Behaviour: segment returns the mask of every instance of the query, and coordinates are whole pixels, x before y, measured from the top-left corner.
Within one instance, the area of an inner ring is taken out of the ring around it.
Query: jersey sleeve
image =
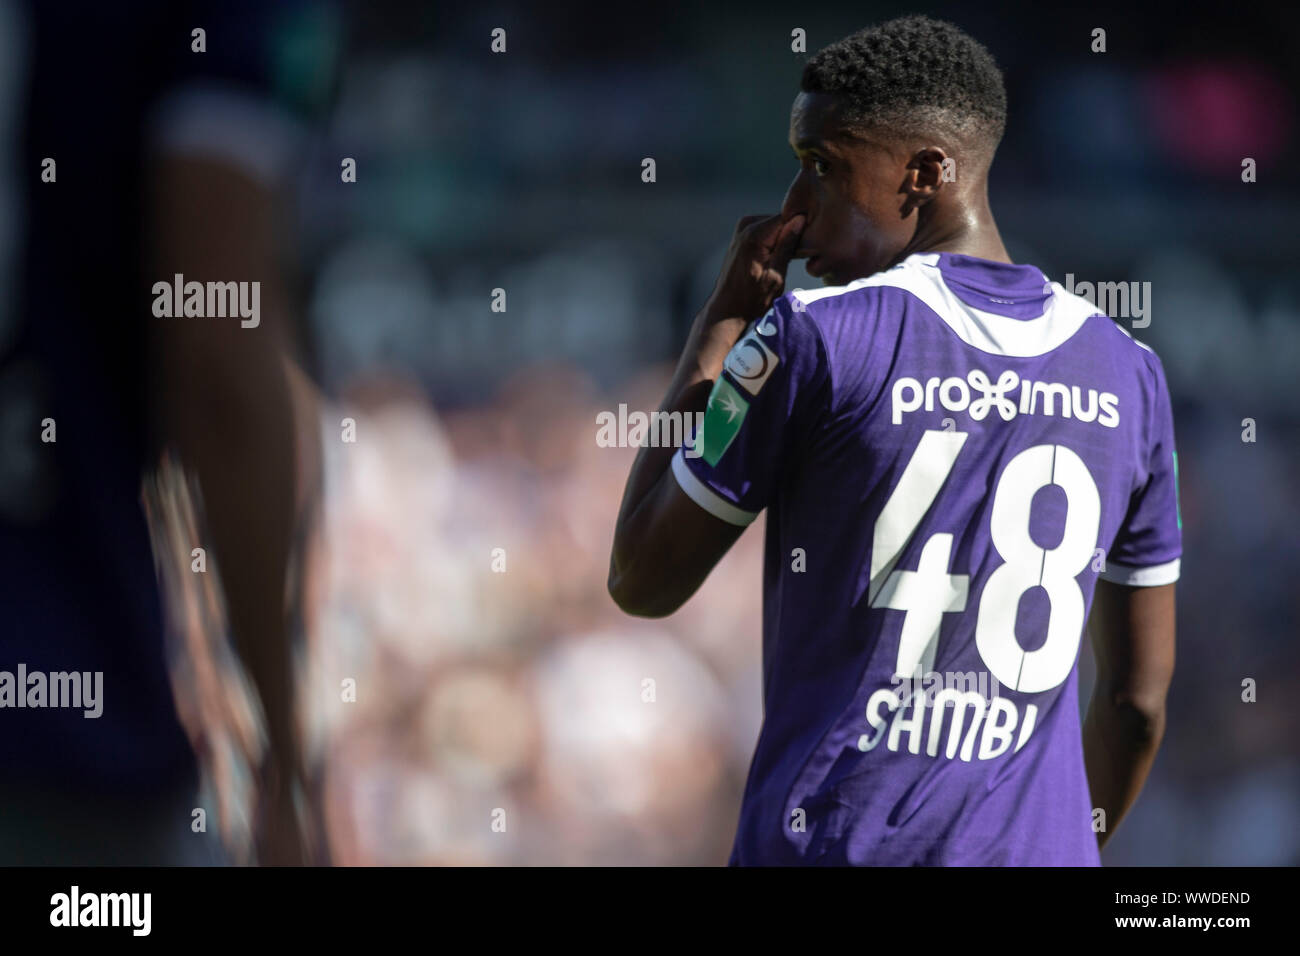
[[[750,524],[775,495],[785,469],[796,462],[829,402],[830,384],[827,355],[822,339],[804,304],[788,294],[777,299],[769,311],[749,327],[726,357],[723,369],[710,394],[701,425],[692,442],[675,452],[671,470],[683,491],[705,510],[728,523],[742,526]]]
[[[1175,448],[1173,418],[1165,375],[1159,359],[1152,354],[1151,363],[1155,375],[1150,423],[1148,428],[1149,446],[1144,469],[1130,501],[1129,509],[1107,557],[1101,577],[1112,582],[1132,586],[1154,586],[1172,583],[1178,579],[1182,552],[1177,453]]]

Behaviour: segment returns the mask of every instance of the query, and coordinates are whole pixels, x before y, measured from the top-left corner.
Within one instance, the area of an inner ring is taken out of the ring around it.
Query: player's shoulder
[[[803,297],[803,290],[791,290],[777,297],[767,312],[748,326],[741,340],[753,337],[780,354],[824,352],[823,332]]]
[[[937,265],[938,255],[917,253],[904,259],[891,267],[840,285],[831,285],[811,290],[795,289],[782,298],[789,301],[790,309],[803,313],[833,348],[855,349],[867,337],[876,338],[898,331],[905,315],[913,314],[916,309],[942,317],[951,301]]]
[[[1153,409],[1169,407],[1167,378],[1162,361],[1152,346],[1137,339],[1123,324],[1096,307],[1089,299],[1068,291],[1053,282],[1055,308],[1073,308],[1080,314],[1086,314],[1078,336],[1064,344],[1066,348],[1078,348],[1090,366],[1110,369],[1107,375],[1109,385],[1116,393],[1133,395],[1150,415]]]
[[[921,285],[930,279],[917,273],[919,262],[911,258],[889,269],[839,285],[830,285],[812,289],[794,288],[777,298],[768,314],[751,327],[760,334],[776,332],[781,350],[816,353],[832,381],[845,385],[851,380],[866,382],[879,374],[879,367],[891,350],[881,343],[898,335],[909,301],[924,306],[932,297],[919,294]]]
[[[1140,363],[1154,374],[1163,375],[1163,365],[1157,352],[1152,346],[1139,340],[1119,321],[1099,312],[1095,319],[1102,327],[1107,329],[1115,343],[1115,349],[1135,362]]]
[[[1084,320],[1083,330],[1095,337],[1116,364],[1125,365],[1158,381],[1163,381],[1165,375],[1163,365],[1157,352],[1152,346],[1139,340],[1118,320],[1114,319],[1098,308],[1088,299],[1066,290],[1057,283],[1052,283],[1058,308],[1064,305],[1088,314]]]
[[[905,291],[915,281],[912,262],[904,262],[893,268],[840,285],[832,285],[810,290],[795,288],[781,297],[780,301],[791,311],[806,315],[813,323],[823,327],[847,317],[853,317],[860,320],[864,312],[871,312],[883,301],[900,289]]]
[[[763,328],[777,327],[790,330],[789,335],[793,343],[816,344],[824,351],[832,352],[848,343],[860,341],[874,329],[878,319],[897,312],[884,305],[891,295],[899,295],[898,290],[879,278],[885,273],[858,279],[844,285],[808,289],[794,288],[774,300],[772,309],[758,325]]]

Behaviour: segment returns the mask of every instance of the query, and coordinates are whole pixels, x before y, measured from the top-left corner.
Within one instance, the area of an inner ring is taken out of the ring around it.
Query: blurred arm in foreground
[[[296,711],[293,638],[301,559],[295,560],[294,543],[307,519],[298,486],[313,488],[317,454],[314,433],[306,407],[295,415],[295,397],[306,406],[308,393],[292,366],[294,338],[275,234],[275,197],[267,185],[222,158],[162,153],[150,177],[151,282],[183,274],[184,281],[261,283],[258,324],[245,327],[239,316],[155,317],[151,320],[151,396],[160,445],[173,447],[201,490],[211,563],[219,570],[230,631],[239,656],[252,681],[266,719],[266,745],[256,779],[260,800],[255,832],[258,862],[265,864],[320,863],[325,847],[309,800],[300,818],[295,794],[310,794]]]

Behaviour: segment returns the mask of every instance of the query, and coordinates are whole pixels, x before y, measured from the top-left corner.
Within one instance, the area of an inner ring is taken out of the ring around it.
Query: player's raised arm
[[[629,475],[615,529],[608,581],[609,594],[626,613],[656,617],[672,613],[692,595],[743,530],[743,525],[722,519],[696,504],[670,473],[670,463],[677,450],[671,447],[642,447]],[[786,269],[795,249],[804,216],[746,216],[738,224],[715,290],[695,321],[660,411],[685,415],[689,421],[705,410],[713,384],[722,372],[724,361],[750,321],[763,315],[783,290]]]
[[[1150,587],[1130,587],[1099,579],[1089,623],[1097,669],[1096,683],[1083,726],[1084,757],[1094,807],[1105,811],[1105,827],[1098,832],[1098,844],[1103,847],[1141,791],[1162,740],[1165,726],[1165,702],[1175,662],[1175,584]]]

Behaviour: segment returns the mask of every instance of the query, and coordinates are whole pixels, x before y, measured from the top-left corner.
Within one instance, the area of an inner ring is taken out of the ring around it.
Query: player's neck
[[[1011,263],[988,204],[986,202],[976,205],[962,205],[941,218],[919,225],[916,234],[894,261],[900,261],[915,253],[949,252],[999,262]]]

